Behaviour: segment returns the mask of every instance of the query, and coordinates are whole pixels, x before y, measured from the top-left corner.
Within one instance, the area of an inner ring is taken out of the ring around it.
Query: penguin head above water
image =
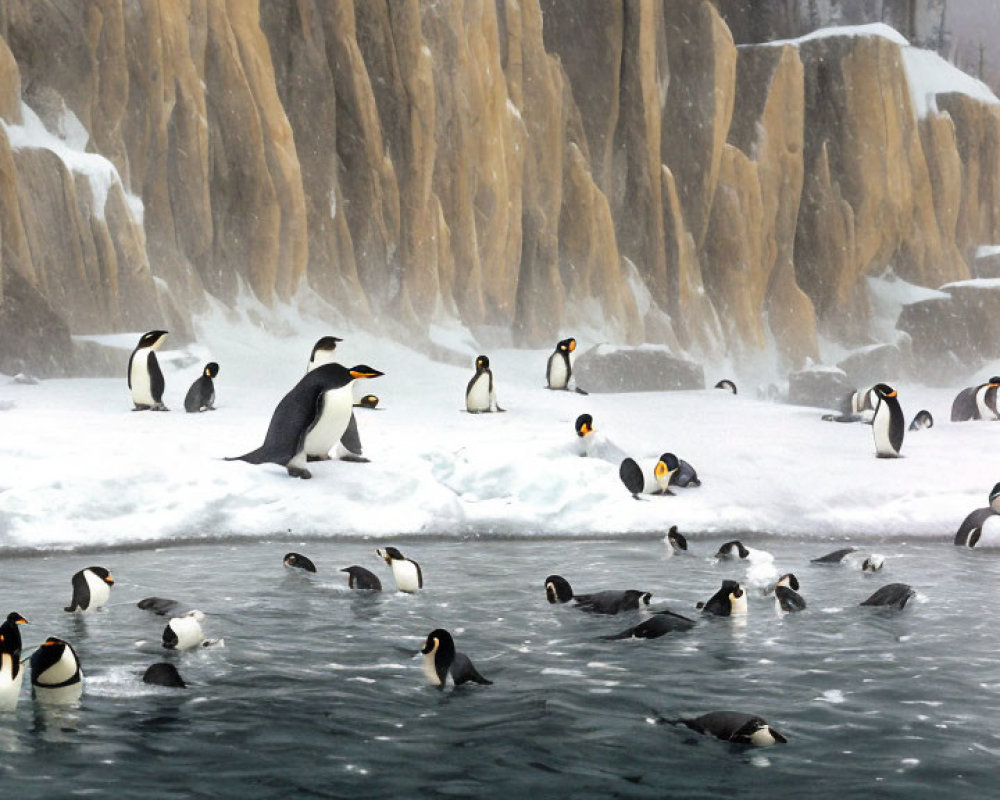
[[[584,413],[577,417],[574,427],[577,434],[582,439],[594,431],[592,415]]]
[[[669,530],[666,537],[666,540],[669,546],[674,550],[687,551],[688,547],[686,539],[683,535],[679,533],[677,526],[673,525]]]
[[[734,558],[745,559],[749,557],[750,552],[738,539],[722,544],[716,554],[716,558]]]
[[[376,554],[391,566],[392,561],[397,560],[405,560],[405,556],[396,547],[385,547],[376,550]]]
[[[575,338],[568,338],[558,342],[556,349],[561,352],[570,353],[576,349],[576,342]]]
[[[153,330],[143,334],[140,338],[136,348],[148,348],[157,349],[162,345],[169,331],[161,330]]]
[[[793,573],[788,573],[781,576],[776,583],[775,586],[784,586],[798,592],[800,588],[799,581]]]
[[[214,378],[218,375],[219,371],[219,364],[216,362],[209,362],[205,367],[203,371],[203,375],[210,378]]]
[[[545,580],[545,586],[547,601],[552,604],[568,602],[573,599],[573,591],[568,581],[560,575],[550,575]]]
[[[434,629],[427,637],[421,651],[424,656],[424,672],[429,681],[440,688],[444,687],[451,666],[455,658],[456,649],[452,635],[445,629]]]
[[[863,572],[873,573],[881,570],[884,565],[884,556],[877,554],[870,554],[862,563],[861,568]]]

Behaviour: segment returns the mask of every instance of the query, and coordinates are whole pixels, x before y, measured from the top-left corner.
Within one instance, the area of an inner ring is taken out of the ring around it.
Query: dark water
[[[778,569],[796,571],[809,607],[799,615],[776,617],[772,600],[753,592],[747,621],[706,620],[691,632],[646,642],[598,640],[639,620],[638,614],[604,618],[544,602],[543,578],[556,571],[579,589],[638,588],[654,592],[654,601],[695,617],[694,602],[709,598],[724,577],[744,577],[743,567],[714,563],[715,539],[692,539],[693,556],[667,559],[661,540],[394,541],[424,567],[425,591],[419,595],[349,593],[339,567],[362,563],[393,587],[391,576],[374,556],[375,542],[265,542],[5,559],[0,611],[18,610],[34,624],[23,628],[25,657],[49,634],[67,638],[78,648],[87,678],[80,707],[59,715],[45,714],[32,703],[27,684],[16,712],[0,716],[0,788],[11,798],[42,798],[106,793],[153,798],[473,796],[648,797],[798,796],[983,797],[994,791],[1000,741],[1000,639],[996,616],[1000,555],[963,552],[947,543],[882,542],[873,548],[888,558],[880,576],[865,576],[855,567],[811,567],[807,561],[842,544],[757,539],[746,542],[774,553]],[[763,716],[790,739],[786,746],[749,750],[651,721],[658,715],[695,715],[716,709],[746,710]],[[493,684],[441,693],[425,684],[416,652],[429,630],[445,626]],[[167,655],[158,644],[164,620],[132,607],[135,600],[153,594],[176,598],[206,611],[205,634],[226,640],[222,647]],[[108,609],[85,617],[64,614],[71,572],[89,564],[107,565],[118,579]],[[879,586],[901,580],[920,593],[902,613],[888,614],[856,606]],[[146,665],[167,657],[191,685],[187,691],[148,688],[139,679]],[[310,555],[321,571],[311,578],[284,570],[280,558],[291,549]]]

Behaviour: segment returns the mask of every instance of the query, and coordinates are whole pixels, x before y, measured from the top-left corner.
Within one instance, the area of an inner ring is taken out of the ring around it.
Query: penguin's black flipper
[[[590,396],[588,392],[578,387],[574,388],[575,393],[586,396]]]
[[[973,510],[963,521],[954,539],[954,545],[959,546],[973,547],[977,544],[981,534],[981,530],[985,520],[996,513],[989,507]]]
[[[822,564],[837,564],[841,563],[844,557],[851,553],[855,552],[856,548],[852,547],[840,549],[820,557],[811,560],[811,563]]]
[[[893,583],[882,587],[859,605],[864,606],[893,607],[899,610],[904,609],[908,600],[917,594],[909,585],[900,583]]]
[[[972,420],[979,418],[975,397],[977,386],[963,388],[955,398],[951,410],[951,421],[955,422]]]
[[[127,381],[128,387],[131,391],[132,386],[131,381],[131,372],[136,350],[133,350],[129,358],[127,370]]]
[[[355,415],[352,410],[349,422],[340,441],[341,445],[353,455],[358,456],[362,456],[362,448]]]
[[[147,356],[147,365],[150,381],[150,387],[151,395],[155,403],[162,404],[162,398],[165,387],[165,383],[163,375],[158,363],[158,360],[154,351],[151,349]]]
[[[451,674],[456,686],[468,682],[473,682],[484,685],[492,685],[493,682],[487,679],[480,674],[470,660],[464,653],[456,652],[450,668]]]

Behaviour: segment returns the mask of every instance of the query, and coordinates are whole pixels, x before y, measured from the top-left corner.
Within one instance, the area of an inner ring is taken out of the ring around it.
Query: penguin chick
[[[934,424],[933,418],[930,412],[926,410],[920,410],[914,417],[909,426],[908,430],[915,431],[932,428]]]
[[[385,561],[391,570],[399,591],[407,593],[414,593],[423,587],[422,570],[417,562],[407,558],[395,547],[388,547],[376,549],[376,554]]]
[[[490,686],[492,682],[481,675],[467,656],[457,651],[451,634],[445,629],[434,629],[427,637],[421,652],[423,656],[423,671],[429,682],[440,690],[444,690],[449,678],[456,687],[468,681]]]
[[[114,580],[108,569],[97,566],[92,566],[79,571],[72,576],[72,584],[73,594],[70,604],[63,609],[68,612],[94,610],[104,605],[110,597],[110,589],[114,584]]]
[[[185,412],[196,413],[207,410],[214,410],[215,393],[214,386],[214,378],[218,375],[219,365],[215,362],[210,362],[204,368],[200,377],[195,380],[189,388],[184,399]]]

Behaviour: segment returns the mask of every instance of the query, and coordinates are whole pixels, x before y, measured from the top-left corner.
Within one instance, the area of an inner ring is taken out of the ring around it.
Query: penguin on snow
[[[214,405],[215,400],[214,379],[218,374],[220,365],[216,362],[210,362],[204,368],[201,375],[191,385],[185,397],[184,402],[185,411],[189,413],[196,413],[208,410],[215,410]]]
[[[997,406],[997,391],[1000,386],[1000,376],[994,376],[984,383],[963,389],[954,399],[951,411],[951,421],[984,420],[997,420],[1000,416]]]
[[[548,358],[546,371],[547,388],[554,390],[570,390],[570,382],[572,378],[572,370],[571,355],[576,349],[576,338],[568,338],[558,342],[554,351]],[[588,394],[576,387],[575,392],[582,394]]]
[[[346,399],[334,394],[337,390],[331,390],[324,402],[324,413],[317,425],[317,433],[311,437],[306,450],[307,461],[328,460],[331,449],[336,445],[338,459],[349,461],[368,462],[364,457],[356,419],[353,411],[354,407],[363,407],[374,408],[378,403],[378,398],[369,394],[357,403],[353,403],[353,387],[350,394],[351,402],[350,417],[338,441],[332,439],[332,432],[322,436],[320,432],[325,426],[335,430],[340,428],[340,420],[332,418],[343,416]],[[337,344],[344,340],[335,336],[324,336],[315,343],[307,366],[307,373],[320,366],[335,363]],[[374,399],[373,405],[370,398]]]
[[[505,412],[498,404],[494,379],[488,356],[479,355],[475,361],[476,372],[467,385],[466,394],[466,408],[469,413]]]
[[[873,387],[878,399],[872,424],[876,455],[880,458],[895,458],[899,456],[903,441],[905,422],[896,391],[886,384],[881,383]]]
[[[142,335],[136,347],[130,355],[127,372],[127,381],[131,394],[135,410],[149,410],[164,411],[168,410],[162,401],[165,383],[155,352],[164,342],[168,332],[163,330],[153,330]]]

